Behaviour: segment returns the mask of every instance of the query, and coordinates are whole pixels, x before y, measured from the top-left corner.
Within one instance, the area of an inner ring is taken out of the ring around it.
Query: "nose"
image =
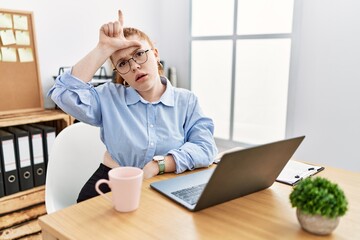
[[[139,64],[132,58],[130,59],[129,58],[129,64],[132,72],[133,71],[134,73],[135,70],[140,68],[140,64]],[[132,64],[130,60],[133,60],[133,61]]]

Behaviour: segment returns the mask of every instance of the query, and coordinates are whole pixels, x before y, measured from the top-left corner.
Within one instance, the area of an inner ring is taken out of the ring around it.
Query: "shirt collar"
[[[159,101],[154,103],[155,104],[160,102],[167,106],[173,107],[174,105],[174,88],[166,77],[162,76],[160,76],[162,84],[166,85],[166,89]],[[127,88],[126,89],[126,94],[125,98],[127,105],[131,105],[136,103],[140,101],[146,104],[150,102],[143,99],[134,88],[130,87],[129,87]]]

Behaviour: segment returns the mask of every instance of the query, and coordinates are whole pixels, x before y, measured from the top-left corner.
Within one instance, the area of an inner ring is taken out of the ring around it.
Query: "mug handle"
[[[102,196],[112,203],[112,200],[102,192],[99,188],[100,185],[103,184],[107,184],[111,189],[110,185],[110,181],[105,179],[101,179],[97,181],[95,187],[96,191]]]

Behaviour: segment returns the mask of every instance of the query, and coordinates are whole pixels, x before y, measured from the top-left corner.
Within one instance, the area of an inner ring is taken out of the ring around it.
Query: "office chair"
[[[98,167],[102,161],[104,153],[106,150],[105,146],[100,139],[100,129],[81,122],[69,126],[62,130],[55,139],[49,157],[47,168],[47,172],[45,188],[45,202],[47,213],[51,213],[71,205],[75,204],[79,193],[82,187]]]

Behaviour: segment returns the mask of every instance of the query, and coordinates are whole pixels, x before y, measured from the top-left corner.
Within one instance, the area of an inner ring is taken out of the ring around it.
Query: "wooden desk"
[[[343,170],[327,167],[324,171],[318,174],[338,183],[343,189],[349,201],[349,209],[346,215],[341,218],[339,225],[331,235],[324,237],[312,235],[302,230],[297,220],[295,210],[290,204],[289,197],[292,187],[279,183],[275,183],[268,189],[215,206],[193,213],[178,205],[149,187],[150,182],[175,176],[175,174],[167,174],[144,181],[139,209],[130,213],[120,213],[113,209],[107,200],[101,197],[97,197],[46,216],[42,216],[39,220],[44,239],[103,239],[168,239],[172,240],[179,239],[306,239],[360,239],[360,174]]]

